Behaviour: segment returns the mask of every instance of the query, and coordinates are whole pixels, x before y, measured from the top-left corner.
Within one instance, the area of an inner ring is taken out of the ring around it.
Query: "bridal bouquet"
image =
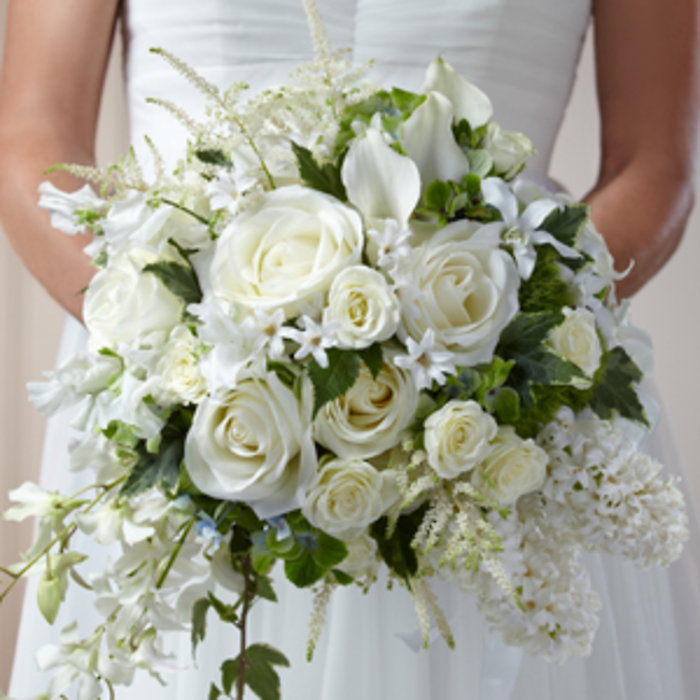
[[[99,270],[84,294],[89,346],[29,391],[46,415],[71,406],[82,437],[72,446],[71,465],[92,472],[94,485],[77,494],[49,493],[30,483],[16,489],[7,518],[39,517],[38,535],[23,562],[3,570],[12,585],[23,575],[38,574],[38,605],[49,623],[55,619],[70,580],[91,589],[104,622],[86,638],[73,624],[63,631],[62,645],[39,650],[39,666],[56,670],[47,695],[56,699],[75,681],[81,698],[95,698],[115,684],[129,684],[137,666],[158,675],[169,662],[160,645],[163,630],[189,629],[194,648],[205,637],[207,616],[217,615],[240,634],[240,654],[224,663],[208,697],[243,696],[245,686],[265,700],[281,696],[276,666],[288,663],[280,650],[245,639],[248,614],[259,599],[275,600],[271,568],[280,565],[290,583],[316,591],[308,645],[309,657],[321,631],[324,609],[335,586],[374,584],[380,566],[413,597],[426,644],[431,623],[452,643],[448,624],[428,583],[441,576],[475,595],[487,620],[508,642],[555,661],[590,651],[599,603],[582,562],[582,550],[619,554],[642,565],[667,565],[678,556],[687,535],[683,498],[660,464],[636,448],[648,422],[638,385],[650,363],[648,343],[614,299],[612,259],[583,205],[517,177],[533,149],[524,135],[504,131],[493,121],[490,99],[439,58],[430,63],[421,93],[373,87],[330,47],[316,24],[317,58],[298,70],[289,85],[242,100],[243,84],[221,92],[169,53],[158,52],[210,99],[206,118],[200,124],[171,103],[160,103],[189,127],[193,137],[175,173],[165,174],[155,147],[153,180],[146,182],[133,155],[106,171],[69,168],[101,186],[65,193],[43,184],[41,204],[63,232],[94,234],[87,248]],[[112,558],[87,580],[80,570],[86,556],[72,546],[77,530],[110,547]]]

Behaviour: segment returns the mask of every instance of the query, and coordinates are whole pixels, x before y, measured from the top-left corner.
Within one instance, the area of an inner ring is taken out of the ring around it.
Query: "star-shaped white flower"
[[[288,336],[300,345],[294,355],[294,359],[301,360],[311,355],[320,367],[327,368],[329,361],[325,349],[336,346],[336,333],[341,324],[336,321],[318,323],[305,315],[299,319],[302,329],[296,329],[290,328]]]
[[[419,343],[409,336],[406,341],[408,353],[396,356],[394,360],[396,365],[411,372],[419,390],[425,388],[431,388],[433,381],[443,383],[446,375],[456,374],[456,367],[454,363],[454,354],[435,344],[435,335],[433,329],[428,328]]]
[[[385,268],[390,271],[397,268],[400,264],[410,253],[411,248],[407,241],[412,232],[408,227],[401,228],[395,219],[386,219],[382,230],[371,227],[368,231],[368,237],[376,248],[377,266],[381,268]]]
[[[243,171],[236,169],[222,169],[215,178],[206,185],[205,193],[209,199],[212,210],[226,209],[230,214],[236,214],[239,208],[241,196],[258,184],[256,179],[246,175]]]
[[[557,240],[552,234],[538,228],[553,210],[559,208],[559,204],[553,199],[545,198],[538,199],[530,203],[520,215],[518,199],[506,182],[498,178],[486,178],[482,183],[482,191],[485,202],[496,208],[502,215],[504,224],[503,241],[512,250],[521,278],[528,279],[534,268],[537,255],[535,249],[535,245],[550,244],[565,258],[580,258],[579,252]]]
[[[244,319],[241,325],[242,330],[249,335],[249,340],[256,353],[266,350],[269,357],[276,360],[282,359],[285,354],[284,340],[292,337],[291,328],[284,325],[285,319],[284,309],[278,308],[271,312],[255,307],[252,315]]]

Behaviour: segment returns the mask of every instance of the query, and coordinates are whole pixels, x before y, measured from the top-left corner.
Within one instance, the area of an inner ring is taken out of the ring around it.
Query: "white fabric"
[[[281,672],[285,700],[544,700],[692,700],[700,688],[700,667],[695,658],[700,647],[700,541],[696,519],[684,559],[667,571],[639,571],[625,563],[597,556],[587,558],[593,581],[602,598],[601,623],[592,656],[553,667],[509,648],[483,626],[472,598],[445,586],[435,586],[457,639],[454,653],[437,637],[428,651],[413,651],[408,643],[416,626],[411,599],[399,589],[389,593],[379,584],[366,596],[353,587],[335,593],[313,664],[303,659],[312,596],[278,580],[279,604],[260,603],[253,615],[251,637],[273,643],[289,657],[293,668]],[[317,0],[334,44],[352,46],[356,61],[376,58],[374,77],[381,81],[418,89],[428,62],[437,52],[493,97],[496,121],[529,134],[540,154],[531,169],[544,179],[552,146],[571,88],[580,47],[591,10],[587,0],[377,0]],[[173,99],[191,113],[201,110],[201,98],[187,82],[147,49],[153,45],[168,48],[219,85],[242,79],[259,88],[281,83],[299,60],[310,56],[310,43],[300,0],[130,0],[126,6],[127,76],[133,141],[140,150],[146,132],[172,160],[180,149],[185,134],[170,116],[144,101],[149,96]],[[166,690],[142,675],[117,697],[132,700],[186,700],[206,698],[210,680],[216,680],[221,660],[236,654],[238,641],[232,629],[217,627],[212,617],[207,640],[198,653],[198,668],[176,672]],[[69,596],[55,629],[50,631],[37,614],[31,591],[24,611],[11,690],[13,698],[39,694],[43,681],[31,662],[35,648],[55,637],[60,626],[77,615],[85,632],[95,619],[81,590]],[[69,491],[77,485],[66,467],[67,417],[58,417],[48,427],[43,482]],[[674,472],[680,469],[667,429],[662,422],[649,446]],[[85,341],[77,324],[68,324],[61,353],[64,357]],[[189,638],[185,634],[170,641],[184,663],[189,663]]]

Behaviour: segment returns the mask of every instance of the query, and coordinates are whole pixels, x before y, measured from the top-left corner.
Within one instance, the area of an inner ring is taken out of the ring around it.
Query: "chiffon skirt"
[[[692,534],[682,558],[666,570],[641,570],[628,563],[600,555],[586,556],[593,586],[601,596],[600,625],[590,657],[571,659],[561,665],[552,665],[507,646],[481,622],[473,597],[437,582],[434,587],[455,635],[456,648],[451,651],[437,633],[428,650],[416,649],[417,622],[411,597],[398,587],[390,591],[380,581],[366,594],[353,585],[334,591],[312,663],[305,661],[305,650],[313,596],[309,591],[296,589],[276,574],[279,603],[259,602],[251,612],[250,637],[280,648],[292,664],[280,670],[284,700],[694,700],[700,691],[700,536],[694,505],[689,501]],[[167,646],[178,654],[178,668],[166,676],[166,688],[140,670],[131,686],[117,690],[119,700],[197,700],[207,698],[210,682],[219,680],[221,662],[238,654],[238,636],[233,627],[220,625],[211,612],[206,639],[192,662],[188,633],[170,635]],[[39,646],[56,641],[61,627],[78,618],[82,633],[87,633],[100,621],[88,602],[89,594],[77,587],[70,590],[56,624],[49,628],[35,607],[35,587],[30,585],[24,605],[10,691],[11,698],[32,698],[44,690],[47,678],[36,670],[33,655]],[[67,470],[67,445],[70,439],[69,416],[61,414],[49,422],[42,473],[42,485],[69,493],[90,477]],[[663,414],[646,447],[673,472],[683,476]],[[65,357],[85,341],[76,322],[68,322],[60,353]]]

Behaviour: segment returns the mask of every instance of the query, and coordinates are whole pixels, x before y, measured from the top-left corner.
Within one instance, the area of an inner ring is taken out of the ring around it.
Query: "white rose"
[[[576,365],[589,377],[593,375],[600,365],[602,350],[597,331],[594,314],[586,308],[564,308],[565,320],[551,331],[548,338],[549,342],[555,351],[565,359]],[[583,388],[591,383],[585,380],[575,380],[574,384],[580,384]]]
[[[377,545],[375,540],[367,534],[362,534],[357,538],[345,543],[348,550],[347,556],[341,563],[336,566],[337,569],[356,579],[367,577],[371,578],[375,576],[379,566],[379,562],[377,556]]]
[[[493,159],[496,172],[506,179],[511,179],[518,174],[529,157],[534,154],[535,150],[530,140],[524,135],[520,133],[505,131],[498,124],[491,122],[488,126],[484,148],[489,152]]]
[[[318,413],[314,425],[315,439],[322,445],[338,455],[357,458],[365,458],[377,455],[394,446],[398,441],[401,433],[413,419],[418,403],[418,393],[410,376],[390,362],[386,362],[375,380],[364,364],[353,386],[343,395],[324,405]]]
[[[207,391],[207,384],[199,366],[196,351],[198,340],[185,326],[179,325],[173,330],[156,367],[156,373],[161,379],[155,399],[162,403],[197,403],[203,399]]]
[[[400,316],[398,299],[381,273],[364,265],[356,265],[343,269],[332,282],[324,315],[324,322],[337,321],[340,325],[335,334],[340,347],[360,349],[385,340],[394,335],[398,326]]]
[[[90,332],[89,349],[96,351],[103,347],[114,347],[120,343],[128,343],[155,331],[168,331],[180,321],[184,306],[183,301],[168,290],[154,274],[142,272],[143,267],[158,260],[157,256],[149,250],[134,248],[128,252],[110,257],[107,267],[98,272],[90,283],[85,295],[83,312],[85,324]]]
[[[265,194],[258,207],[248,210],[233,220],[218,239],[211,267],[211,287],[215,296],[236,303],[264,308],[283,307],[288,317],[298,313],[300,302],[320,292],[325,293],[338,273],[345,267],[359,262],[363,244],[362,224],[358,213],[330,196],[302,186],[295,185],[280,188]]]
[[[88,184],[75,191],[68,193],[58,189],[52,183],[45,181],[40,184],[38,190],[40,195],[39,206],[47,211],[50,215],[51,226],[70,235],[87,232],[87,223],[81,219],[81,214],[91,213],[100,214],[106,205],[106,202],[96,195],[94,191]]]
[[[385,513],[389,507],[395,503],[398,497],[398,489],[396,483],[396,473],[392,470],[378,471],[368,463],[359,459],[332,459],[325,463],[310,484],[302,511],[310,523],[332,536],[345,540],[352,540],[363,534],[367,527]]]
[[[192,481],[203,493],[219,498],[244,501],[250,505],[260,517],[267,518],[293,510],[302,504],[306,485],[315,471],[316,459],[306,401],[300,402],[273,372],[264,377],[246,379],[217,400],[206,398],[197,407],[185,447],[185,464]]]
[[[490,452],[473,473],[475,485],[486,493],[491,493],[501,504],[508,505],[513,503],[522,495],[537,490],[544,484],[548,460],[547,453],[530,439],[522,440],[511,426],[500,426]]]
[[[495,437],[497,430],[496,421],[473,400],[465,401],[451,400],[437,411],[429,416],[425,423],[425,447],[429,464],[441,478],[451,479],[474,468],[486,455],[490,449],[489,442]]]
[[[398,333],[403,341],[410,337],[419,342],[430,327],[434,330],[436,344],[453,353],[457,365],[470,365],[490,361],[501,332],[518,310],[518,291],[520,280],[517,269],[510,255],[499,248],[500,238],[500,225],[479,226],[473,222],[462,220],[447,225],[425,243],[413,251],[409,265],[412,291],[406,295],[407,299]]]

